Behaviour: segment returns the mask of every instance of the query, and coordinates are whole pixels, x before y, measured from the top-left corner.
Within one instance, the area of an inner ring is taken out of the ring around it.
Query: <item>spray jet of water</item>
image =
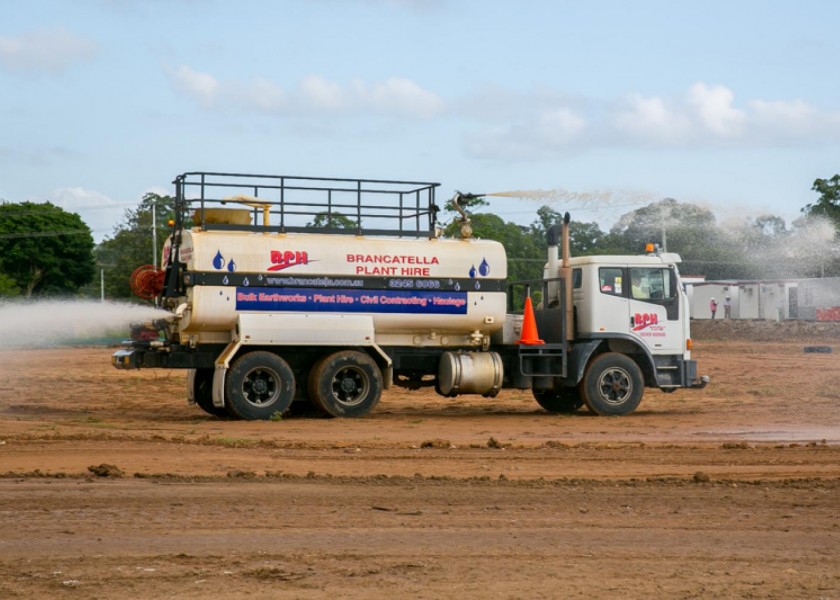
[[[172,317],[172,313],[152,307],[125,303],[63,300],[49,300],[33,302],[12,302],[0,303],[0,348],[27,348],[59,346],[64,344],[111,338],[118,340],[122,337],[127,337],[130,323]]]
[[[658,196],[650,193],[630,190],[597,190],[581,192],[568,190],[563,188],[547,189],[520,190],[496,192],[484,194],[486,196],[507,197],[538,201],[545,204],[576,203],[580,209],[597,208],[602,205],[617,204],[637,204],[659,200]]]

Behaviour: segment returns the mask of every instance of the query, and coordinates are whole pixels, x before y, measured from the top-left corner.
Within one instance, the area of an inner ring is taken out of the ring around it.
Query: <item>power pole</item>
[[[157,246],[156,223],[156,198],[152,203],[152,229],[153,251],[153,264],[156,268],[158,266],[157,257]]]

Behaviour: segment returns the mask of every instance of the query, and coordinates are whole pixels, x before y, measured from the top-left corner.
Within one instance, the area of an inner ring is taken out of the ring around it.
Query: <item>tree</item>
[[[159,262],[162,256],[161,249],[165,241],[171,233],[171,227],[167,223],[175,215],[175,201],[173,197],[160,195],[155,193],[146,193],[136,209],[126,211],[124,222],[115,228],[113,237],[107,238],[96,248],[96,262],[105,270],[105,293],[110,298],[136,299],[129,287],[129,279],[133,270],[139,266],[152,263],[156,252]],[[153,210],[155,212],[156,236],[152,232]],[[156,238],[158,248],[152,246]]]
[[[0,204],[0,272],[3,276],[0,286],[0,293],[7,295],[22,295],[28,298],[34,295],[56,295],[77,293],[80,287],[91,281],[94,275],[93,240],[90,229],[77,214],[68,212],[50,203],[23,202],[18,204]]]
[[[821,217],[830,221],[834,226],[835,230],[840,230],[840,174],[835,174],[831,179],[816,179],[813,184],[812,189],[820,194],[820,198],[815,203],[806,205],[801,212],[808,217]]]
[[[604,253],[605,235],[596,222],[580,222],[571,220],[569,224],[570,250],[572,256],[580,256]],[[563,221],[564,215],[549,207],[544,205],[537,210],[537,218],[530,227],[532,233],[538,241],[538,246],[543,256],[545,256],[547,231],[550,227]]]
[[[715,216],[711,210],[689,203],[681,203],[670,197],[623,215],[611,230],[608,242],[612,247],[611,251],[622,254],[641,254],[648,243],[659,243],[663,249],[680,254],[684,265],[680,270],[686,273],[704,274],[710,279],[740,278],[744,276],[746,266],[736,244],[717,226]]]
[[[355,221],[341,213],[324,211],[316,214],[312,222],[308,223],[306,227],[321,228],[348,229],[356,229],[357,225]]]

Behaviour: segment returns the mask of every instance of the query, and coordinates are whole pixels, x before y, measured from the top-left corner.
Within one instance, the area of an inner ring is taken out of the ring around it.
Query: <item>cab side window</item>
[[[602,293],[617,296],[621,296],[625,295],[625,284],[623,276],[623,269],[612,267],[601,267],[599,270],[599,288]]]
[[[666,268],[630,268],[631,288],[631,297],[636,300],[649,301],[660,303],[664,303],[673,300],[675,296],[675,287],[673,283],[671,270]]]

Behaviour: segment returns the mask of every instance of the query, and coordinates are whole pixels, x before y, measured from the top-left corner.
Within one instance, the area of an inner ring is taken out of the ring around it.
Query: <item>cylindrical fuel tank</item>
[[[479,394],[491,397],[495,397],[501,388],[503,380],[503,364],[500,356],[494,352],[453,352],[449,351],[442,354],[438,373],[438,390],[445,396],[454,396],[460,394]]]
[[[347,235],[293,233],[281,234],[234,231],[205,231],[198,228],[184,232],[178,258],[185,266],[188,310],[180,324],[181,332],[226,331],[235,325],[238,312],[335,312],[373,315],[376,333],[438,332],[490,333],[501,328],[505,320],[507,263],[503,246],[496,241],[366,237]]]

